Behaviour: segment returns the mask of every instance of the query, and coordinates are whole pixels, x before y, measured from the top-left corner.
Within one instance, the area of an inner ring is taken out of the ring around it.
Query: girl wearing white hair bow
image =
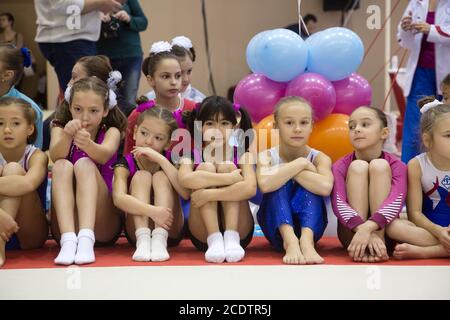
[[[400,243],[395,248],[393,256],[400,259],[423,258],[441,258],[450,257],[450,135],[450,105],[448,100],[443,103],[430,96],[419,101],[421,116],[421,138],[426,151],[411,159],[408,164],[408,183],[407,206],[409,224],[396,239]]]
[[[126,118],[117,106],[116,95],[105,82],[96,77],[86,77],[78,80],[68,87],[65,93],[67,104],[63,104],[58,111],[54,120],[51,135],[50,156],[54,163],[52,170],[52,232],[55,239],[60,239],[61,251],[55,260],[56,264],[69,265],[74,263],[79,264],[91,263],[95,261],[94,244],[101,245],[114,244],[120,234],[122,228],[120,212],[113,205],[111,193],[112,188],[113,166],[117,158],[117,152],[121,139],[126,127]],[[111,86],[113,81],[109,81]]]
[[[192,87],[191,83],[191,79],[193,68],[193,64],[196,59],[196,55],[195,50],[192,43],[190,39],[184,36],[177,36],[171,40],[172,47],[171,51],[178,59],[180,63],[181,69],[181,96],[186,99],[196,102],[202,102],[206,96],[196,88]],[[150,90],[145,96],[151,100],[155,99],[155,92]]]
[[[133,136],[136,123],[140,113],[147,108],[144,106],[148,103],[154,103],[172,112],[176,118],[181,120],[181,117],[176,115],[186,110],[191,110],[195,108],[195,102],[182,97],[180,94],[182,83],[182,72],[179,60],[176,55],[172,52],[173,48],[172,44],[164,41],[160,41],[152,44],[149,55],[144,61],[142,65],[142,71],[146,77],[148,85],[152,87],[155,93],[155,98],[149,101],[147,97],[143,96],[138,99],[138,106],[128,117],[128,125],[123,154],[128,154],[132,149],[135,143]],[[182,121],[177,121],[179,127],[184,128]]]

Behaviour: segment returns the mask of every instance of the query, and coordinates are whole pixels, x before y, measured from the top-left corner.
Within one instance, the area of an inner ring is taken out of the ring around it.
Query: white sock
[[[151,256],[151,260],[156,262],[161,261],[165,261],[169,259],[170,257],[167,248],[168,231],[162,228],[159,227],[154,229],[152,233]]]
[[[135,231],[136,239],[136,250],[132,258],[135,261],[146,262],[150,261],[151,255],[150,257],[151,249],[151,230],[148,228],[140,228]]]
[[[65,265],[70,265],[74,263],[77,246],[77,237],[75,233],[73,232],[66,232],[61,235],[61,238],[60,243],[61,247],[60,251],[58,255],[54,260],[55,265],[56,264]]]
[[[224,234],[225,257],[227,262],[237,262],[241,261],[244,257],[245,256],[245,252],[243,248],[241,247],[240,242],[240,237],[238,232],[233,230],[226,230]]]
[[[89,229],[81,229],[78,234],[78,241],[77,252],[75,256],[75,264],[87,264],[95,262],[94,246],[95,242],[95,236],[93,230]]]
[[[208,262],[216,263],[220,263],[224,262],[225,258],[224,242],[223,235],[219,232],[215,232],[217,233],[210,234],[207,239],[208,249],[205,253],[205,260]]]

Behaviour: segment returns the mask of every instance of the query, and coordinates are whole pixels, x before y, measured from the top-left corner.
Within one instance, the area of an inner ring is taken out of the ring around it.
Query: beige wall
[[[297,0],[209,0],[206,1],[213,76],[218,94],[226,95],[228,88],[244,77],[249,71],[245,58],[245,50],[248,42],[257,32],[284,26],[297,20]],[[193,75],[193,85],[208,95],[212,93],[208,85],[208,78],[200,0],[141,0],[141,4],[149,20],[149,28],[141,36],[144,52],[147,56],[151,43],[160,40],[169,40],[176,35],[185,35],[192,39],[198,56]],[[17,18],[17,29],[24,33],[27,44],[36,51],[37,47],[31,42],[35,33],[35,17],[32,0],[1,0],[0,11],[11,11]],[[374,4],[380,6],[382,15],[381,20],[384,21],[385,1],[371,0],[362,0],[360,9],[353,14],[348,27],[358,33],[367,48],[379,30],[369,30],[365,24],[370,15],[366,11],[367,7]],[[369,80],[384,63],[384,34],[381,34],[358,71],[362,75]],[[302,0],[302,14],[313,13],[317,15],[320,29],[340,25],[340,12],[322,12],[322,0]],[[400,4],[392,16],[392,30],[391,34],[392,52],[397,48],[395,36],[396,26],[409,0],[400,0]],[[381,105],[384,100],[384,78],[382,73],[372,84],[374,105]],[[139,91],[143,93],[149,90],[147,83],[142,78]],[[53,78],[49,88],[55,88],[56,84]],[[38,62],[41,55],[37,52]],[[398,0],[392,0],[393,6]]]

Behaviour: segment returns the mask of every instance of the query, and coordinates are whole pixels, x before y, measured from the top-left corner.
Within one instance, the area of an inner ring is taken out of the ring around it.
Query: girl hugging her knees
[[[190,238],[198,250],[205,251],[205,261],[216,263],[241,261],[245,254],[244,248],[249,244],[253,236],[254,220],[250,210],[248,201],[256,192],[256,179],[254,169],[254,160],[252,154],[248,152],[249,146],[253,140],[253,133],[249,116],[245,109],[236,104],[232,104],[223,97],[213,96],[207,98],[193,110],[185,113],[185,121],[192,136],[201,138],[195,140],[194,146],[191,157],[182,158],[179,173],[180,184],[184,187],[192,190],[191,199],[191,207],[188,222],[188,230]]]
[[[128,213],[126,220],[126,232],[129,242],[136,245],[136,250],[132,258],[136,261],[164,261],[170,258],[166,245],[172,246],[178,244],[182,239],[184,222],[179,195],[185,199],[189,199],[189,191],[181,186],[178,180],[178,171],[162,153],[170,148],[172,133],[178,128],[177,123],[171,112],[161,107],[155,106],[142,112],[137,120],[133,138],[136,144],[132,152],[118,161],[114,171],[114,202],[117,207]]]
[[[390,154],[382,150],[384,142],[389,133],[386,116],[381,110],[373,107],[359,107],[351,113],[349,120],[349,128],[350,140],[355,151],[337,161],[333,166],[333,172],[335,180],[332,195],[332,204],[334,212],[338,219],[338,236],[343,246],[347,249],[350,256],[355,262],[374,262],[385,261],[389,259],[387,248],[391,249],[388,239],[395,239],[397,230],[404,230],[409,222],[398,218],[405,202],[407,189],[407,168],[401,161]]]
[[[307,145],[308,139],[312,131],[313,119],[312,110],[307,101],[297,97],[288,97],[281,100],[276,106],[274,115],[275,121],[275,128],[279,130],[280,145],[260,153],[258,158],[257,171],[258,186],[264,194],[262,202],[257,215],[259,223],[264,234],[274,248],[279,251],[286,251],[282,261],[287,264],[319,264],[324,262],[323,258],[316,252],[314,245],[321,237],[327,224],[327,220],[323,197],[330,194],[333,184],[333,178],[331,170],[331,159],[321,152],[312,148]]]
[[[19,98],[3,97],[0,101],[0,267],[5,263],[5,249],[33,249],[41,247],[48,238],[48,225],[45,213],[45,194],[47,178],[47,170],[48,158],[42,151],[33,146],[38,133],[35,124],[36,113],[28,102]]]
[[[86,77],[74,82],[72,86],[68,86],[65,96],[66,102],[56,115],[51,133],[50,156],[54,163],[52,170],[52,233],[55,239],[60,240],[61,249],[55,260],[56,264],[69,265],[75,263],[80,265],[95,262],[94,245],[113,245],[122,231],[121,215],[118,210],[113,206],[112,193],[113,166],[116,161],[118,148],[126,126],[126,118],[117,106],[116,96],[105,82],[96,77]]]

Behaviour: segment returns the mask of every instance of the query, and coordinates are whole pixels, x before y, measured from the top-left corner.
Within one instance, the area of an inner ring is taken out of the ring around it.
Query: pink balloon
[[[333,113],[340,113],[350,115],[352,111],[361,106],[370,106],[371,102],[372,93],[371,86],[365,78],[358,74],[353,73],[347,78],[339,81],[333,82],[336,94],[336,105],[334,109],[333,108]]]
[[[240,81],[236,87],[234,94],[234,102],[242,105],[248,110],[253,122],[258,122],[268,115],[273,113],[275,104],[285,95],[286,83],[275,82],[258,73],[254,73],[247,76]]]
[[[304,73],[289,82],[286,91],[286,96],[298,96],[307,100],[312,106],[314,117],[314,121],[319,121],[325,118],[332,112],[336,102],[336,94],[332,83],[323,76],[315,73]]]

